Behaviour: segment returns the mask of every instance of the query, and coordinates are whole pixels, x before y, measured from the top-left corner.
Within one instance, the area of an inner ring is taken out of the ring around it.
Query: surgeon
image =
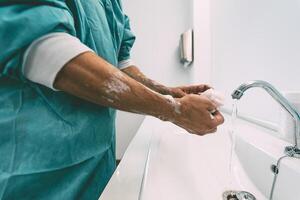
[[[97,200],[115,169],[115,109],[148,115],[172,122],[193,134],[202,135],[216,131],[218,125],[223,124],[223,117],[217,109],[217,103],[199,94],[210,88],[206,85],[199,85],[170,88],[157,83],[143,75],[130,59],[130,51],[135,39],[130,29],[128,17],[124,15],[120,0],[0,0],[0,199],[8,200],[23,199],[53,199],[57,200],[80,199]]]

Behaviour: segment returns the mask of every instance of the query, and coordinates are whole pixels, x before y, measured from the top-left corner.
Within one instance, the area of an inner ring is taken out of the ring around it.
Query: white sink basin
[[[230,190],[246,191],[251,193],[259,200],[268,199],[274,175],[271,172],[270,168],[271,164],[275,164],[277,159],[283,155],[283,150],[287,143],[268,134],[269,131],[254,126],[244,122],[239,122],[237,127],[236,142],[236,148],[231,159],[231,139],[228,133],[228,128],[227,124],[221,126],[216,134],[210,135],[203,137],[188,134],[183,130],[170,123],[162,122],[151,117],[147,117],[126,153],[122,161],[105,190],[100,199],[107,200],[132,200],[136,199],[145,200],[221,200],[223,192]],[[283,160],[281,165],[273,200],[300,200],[300,192],[297,188],[296,180],[300,180],[300,160],[288,158]],[[148,162],[146,162],[147,154],[149,147],[150,151]],[[232,164],[230,169],[230,159]]]
[[[270,193],[274,177],[274,175],[271,170],[271,165],[277,163],[278,159],[284,155],[284,150],[286,146],[290,146],[292,145],[274,136],[274,133],[265,129],[251,126],[246,123],[240,123],[237,129],[236,146],[235,152],[239,161],[250,180],[261,193],[268,198],[269,198]],[[298,184],[298,180],[300,180],[300,159],[286,157],[280,163],[279,172],[276,183],[273,196],[273,200],[300,200],[300,192]]]

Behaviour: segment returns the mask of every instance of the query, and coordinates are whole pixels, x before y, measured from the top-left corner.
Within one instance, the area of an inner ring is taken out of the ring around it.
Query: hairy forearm
[[[96,104],[115,108],[120,110],[151,115],[165,119],[171,118],[175,114],[175,109],[173,104],[170,100],[159,94],[151,90],[108,63],[105,60],[90,52],[88,52],[78,56],[65,65],[63,69],[58,74],[53,87]]]
[[[168,93],[169,95],[169,88],[147,77],[135,66],[131,66],[121,70],[125,73],[132,78],[146,86],[151,89],[161,94],[167,95]]]

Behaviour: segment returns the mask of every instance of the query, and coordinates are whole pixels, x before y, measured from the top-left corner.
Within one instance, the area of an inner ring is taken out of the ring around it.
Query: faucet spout
[[[250,81],[245,83],[241,85],[235,90],[233,91],[232,95],[231,95],[233,99],[240,99],[248,89],[256,87],[262,88],[263,89],[275,99],[292,117],[294,121],[295,125],[294,136],[294,144],[295,150],[299,149],[298,142],[298,138],[300,135],[300,115],[293,105],[273,86],[269,83],[265,81],[257,80],[253,81]]]

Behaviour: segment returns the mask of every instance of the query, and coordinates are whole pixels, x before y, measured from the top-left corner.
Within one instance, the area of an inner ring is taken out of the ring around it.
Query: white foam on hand
[[[216,104],[217,108],[219,108],[224,105],[224,101],[225,101],[224,95],[219,92],[214,90],[215,89],[209,89],[204,92],[200,94],[203,95],[207,97],[209,99],[214,103]]]
[[[174,106],[174,110],[177,114],[181,114],[181,113],[180,109],[181,105],[178,101],[177,103],[174,98],[170,95],[162,95],[167,99],[168,99],[170,103]]]

